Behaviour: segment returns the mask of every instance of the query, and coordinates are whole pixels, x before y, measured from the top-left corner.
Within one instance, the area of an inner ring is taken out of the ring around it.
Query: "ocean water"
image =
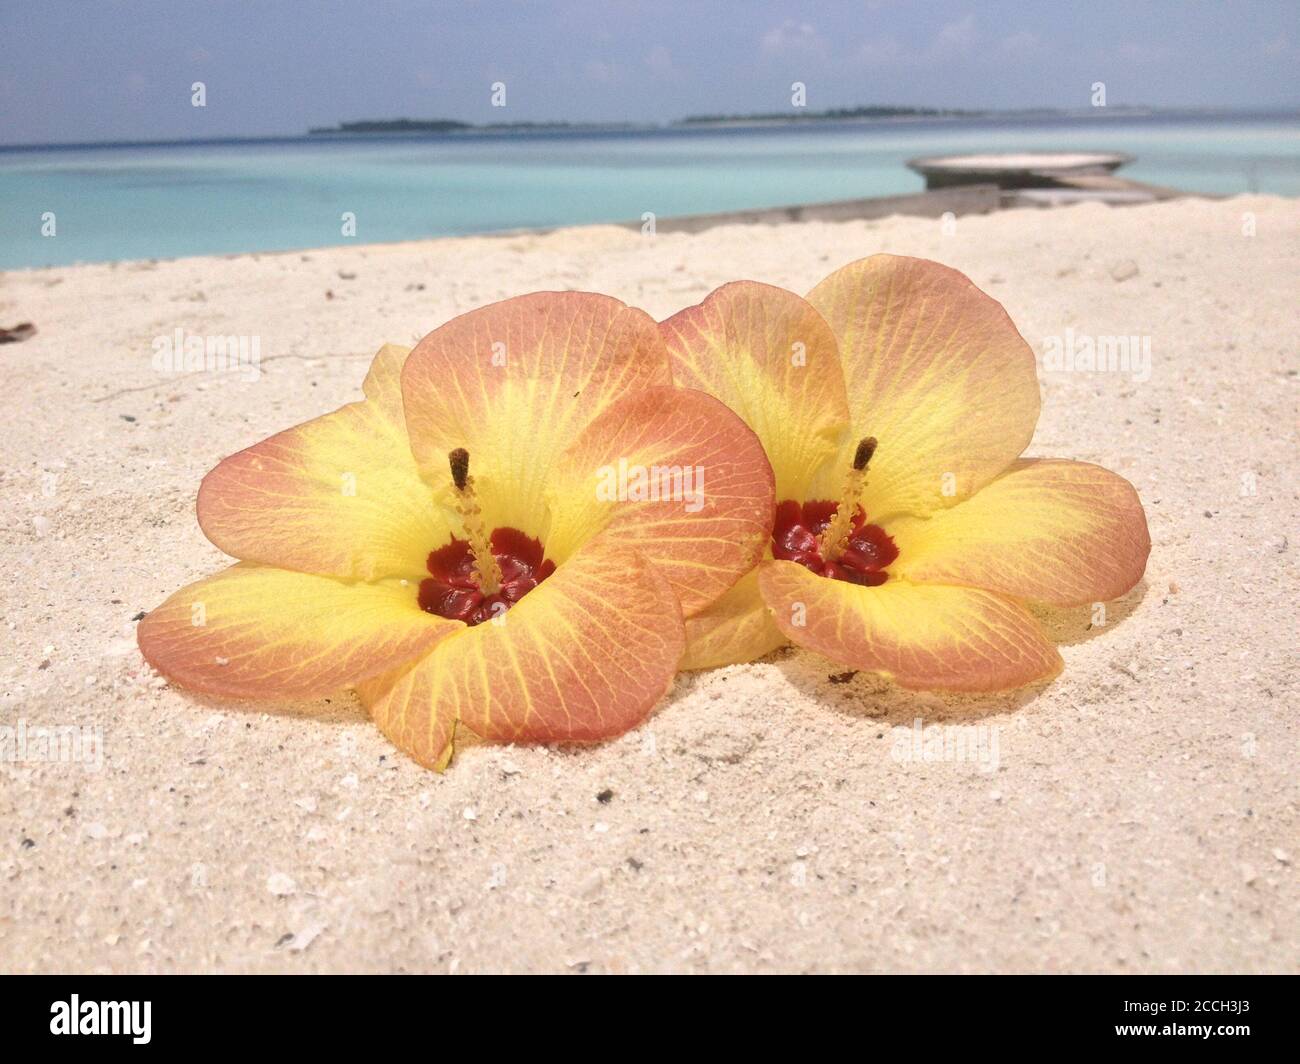
[[[302,248],[595,222],[638,221],[647,210],[658,217],[916,192],[924,185],[903,163],[920,155],[1027,150],[1117,150],[1138,157],[1120,172],[1139,180],[1209,193],[1230,194],[1253,191],[1300,197],[1300,116],[1191,117],[1130,115],[1101,118],[891,121],[753,128],[457,134],[422,137],[295,138],[154,145],[118,145],[0,149],[0,268]],[[355,239],[342,234],[344,212],[355,214]]]

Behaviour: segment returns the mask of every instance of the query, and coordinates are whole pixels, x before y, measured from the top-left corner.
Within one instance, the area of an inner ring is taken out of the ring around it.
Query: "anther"
[[[818,546],[821,557],[828,562],[834,561],[842,551],[852,527],[852,520],[856,512],[866,482],[865,473],[877,447],[876,437],[865,437],[859,443],[855,452],[851,468],[847,473],[842,493],[835,513],[818,538]]]
[[[449,462],[456,496],[457,510],[461,517],[473,560],[475,576],[480,590],[484,596],[496,594],[500,589],[502,580],[501,569],[493,553],[469,472],[469,454],[465,448],[457,448],[449,453]]]
[[[469,455],[467,450],[463,448],[458,448],[450,452],[449,459],[453,482],[457,490],[461,492],[465,491],[468,483]]]
[[[864,473],[877,447],[877,441],[875,437],[866,437],[860,441],[856,450],[853,465],[854,470]],[[468,460],[468,454],[462,451],[465,455],[466,463]]]

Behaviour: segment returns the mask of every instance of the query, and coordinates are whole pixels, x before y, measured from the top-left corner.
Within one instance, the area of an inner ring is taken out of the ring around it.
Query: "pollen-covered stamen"
[[[473,562],[475,579],[483,595],[488,596],[496,594],[501,588],[502,572],[499,564],[493,553],[482,515],[474,490],[473,478],[469,475],[469,455],[466,449],[458,448],[450,452],[449,459],[456,499],[456,508],[462,519]]]
[[[877,440],[873,437],[866,437],[859,442],[851,467],[847,474],[842,492],[834,516],[818,538],[818,553],[827,562],[835,561],[845,547],[866,481],[866,470],[877,446]]]
[[[775,559],[796,562],[817,575],[866,586],[877,586],[889,580],[888,567],[898,558],[899,552],[892,538],[880,525],[868,523],[861,506],[855,507],[845,545],[837,559],[827,560],[821,555],[818,544],[819,537],[831,522],[840,504],[829,500],[809,500],[802,502],[791,499],[780,502],[776,508],[772,542],[772,554]]]

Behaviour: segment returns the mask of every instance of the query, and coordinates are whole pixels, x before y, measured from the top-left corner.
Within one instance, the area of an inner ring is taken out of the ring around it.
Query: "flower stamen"
[[[845,547],[866,481],[867,467],[877,447],[876,437],[866,437],[859,442],[851,467],[847,474],[842,492],[834,516],[818,538],[818,552],[827,563],[836,560]]]
[[[481,593],[485,596],[491,596],[501,591],[502,571],[492,551],[490,541],[475,492],[473,479],[469,474],[469,452],[463,448],[458,448],[448,453],[456,500],[456,508],[461,517],[473,562],[474,572]]]

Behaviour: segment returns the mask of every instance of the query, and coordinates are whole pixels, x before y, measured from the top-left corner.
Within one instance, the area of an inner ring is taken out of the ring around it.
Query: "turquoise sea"
[[[316,247],[351,242],[342,232],[344,212],[355,214],[356,241],[368,243],[511,229],[640,219],[647,210],[661,217],[921,191],[922,182],[903,162],[919,155],[1022,150],[1119,150],[1138,157],[1123,176],[1207,193],[1230,194],[1253,191],[1300,197],[1300,116],[1129,116],[876,121],[762,127],[452,134],[416,137],[289,138],[163,144],[0,148],[0,268]]]

